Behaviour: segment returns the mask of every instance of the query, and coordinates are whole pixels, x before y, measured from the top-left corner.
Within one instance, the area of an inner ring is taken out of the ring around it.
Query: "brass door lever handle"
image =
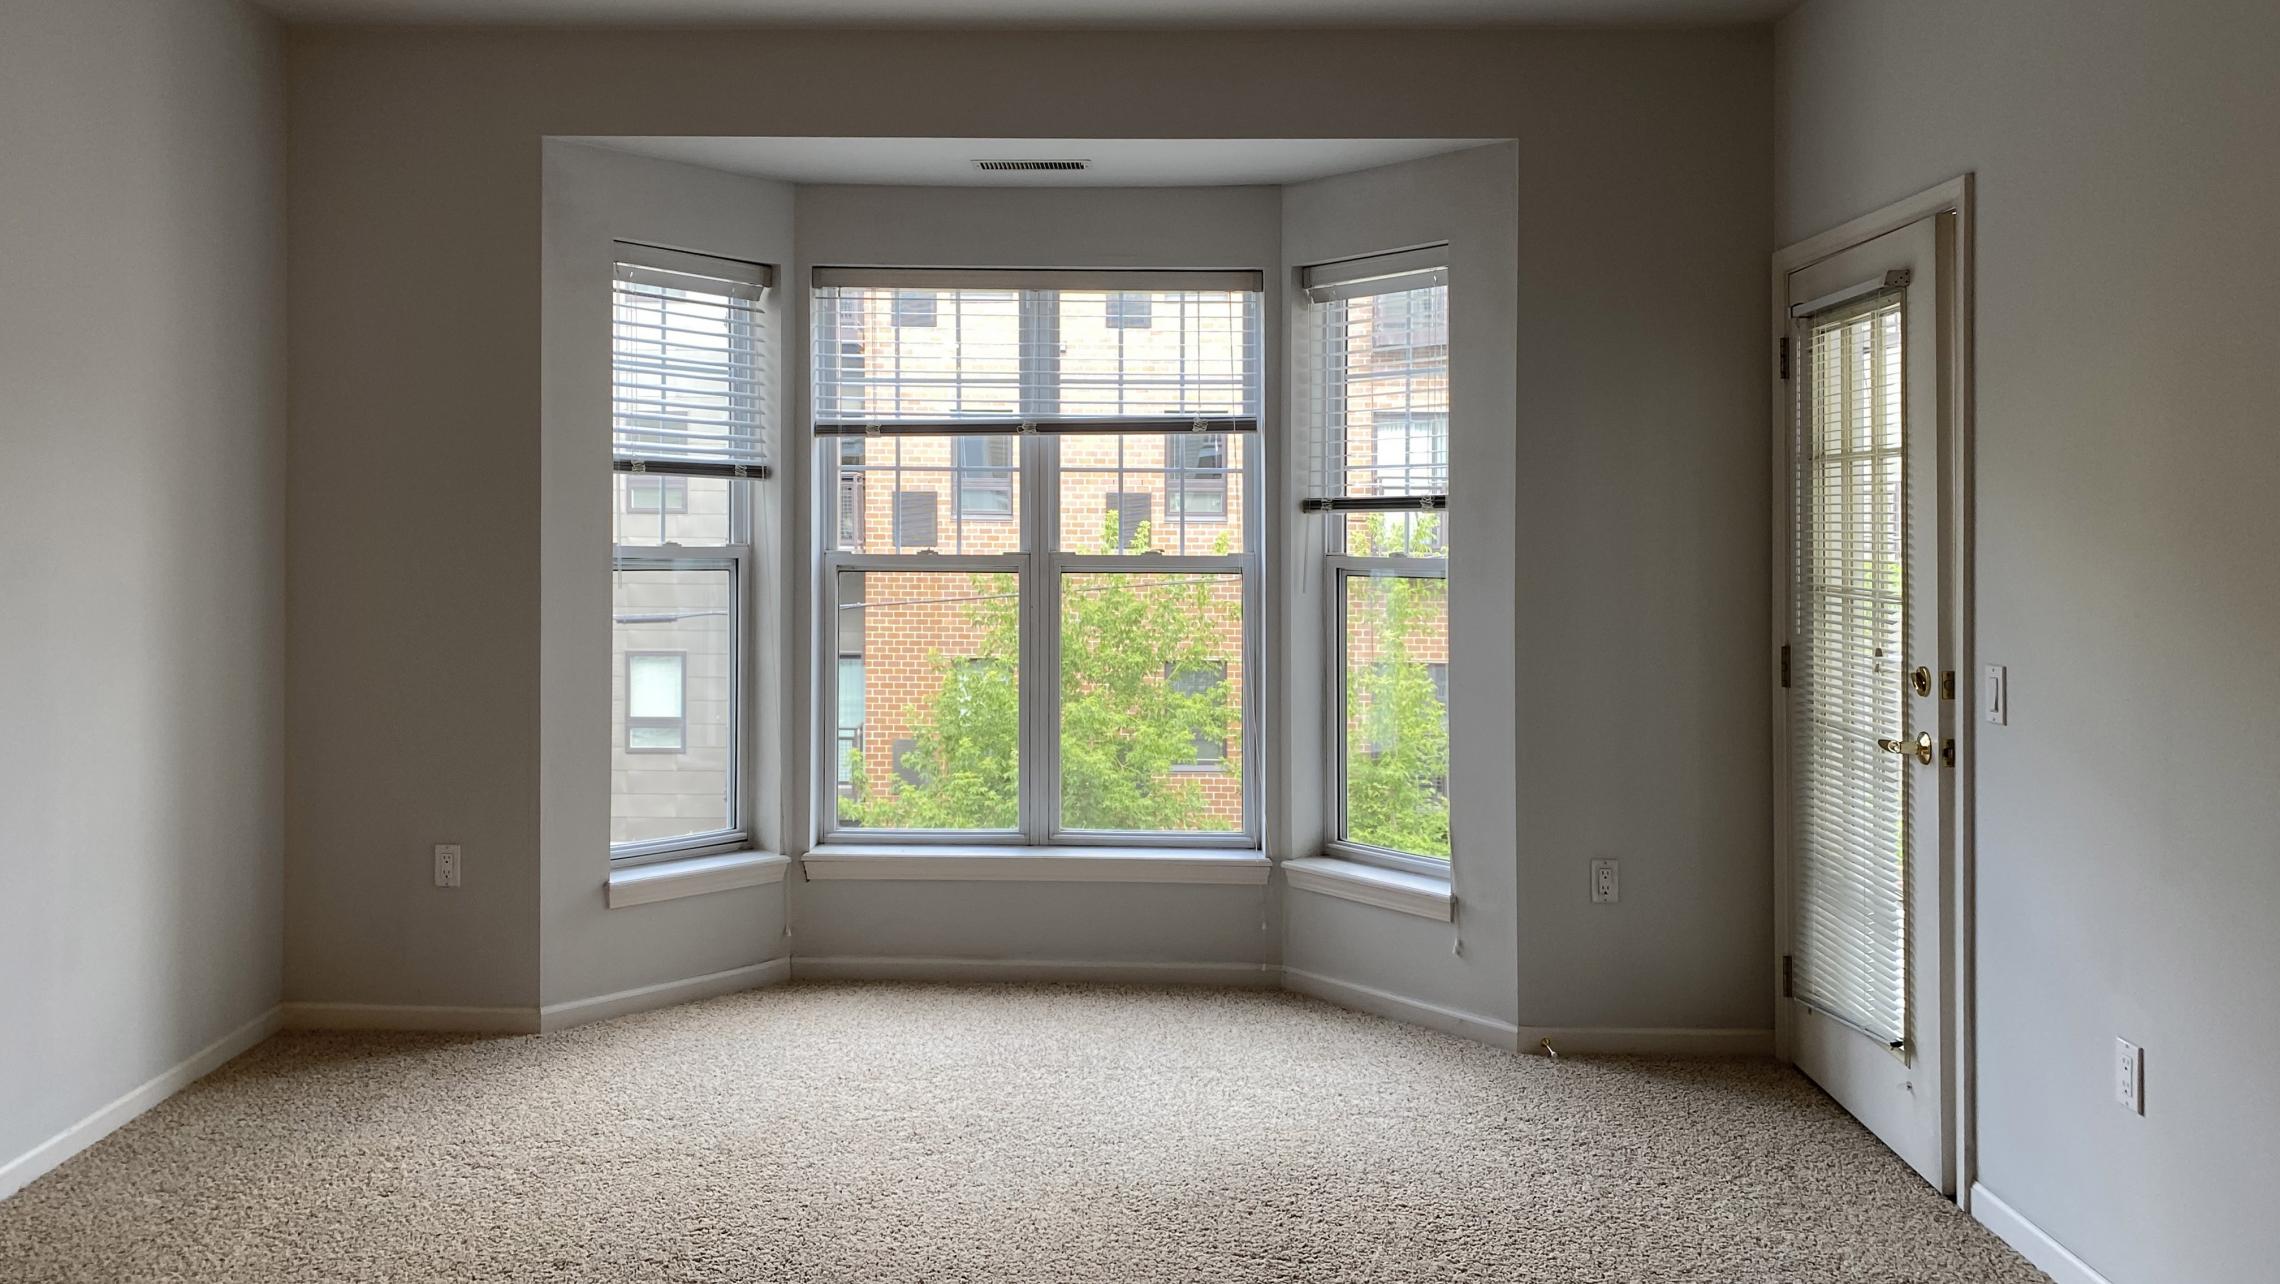
[[[1878,738],[1877,745],[1885,752],[1897,754],[1912,754],[1922,764],[1929,765],[1933,762],[1935,755],[1934,739],[1929,732],[1919,733],[1913,744],[1903,739]]]

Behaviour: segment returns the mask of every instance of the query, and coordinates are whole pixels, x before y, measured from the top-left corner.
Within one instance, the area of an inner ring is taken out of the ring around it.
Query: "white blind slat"
[[[816,288],[812,306],[814,420],[819,432],[869,428],[935,431],[995,431],[1128,428],[1161,431],[1171,427],[1248,431],[1256,426],[1259,401],[1258,294],[1239,290],[1116,291],[969,287],[933,289],[840,284]]]
[[[816,289],[837,288],[1006,291],[1021,290],[1078,292],[1160,293],[1164,292],[1257,293],[1264,290],[1264,274],[1256,270],[1233,270],[1006,268],[819,267],[812,270],[811,283]]]
[[[1876,740],[1903,735],[1907,586],[1903,572],[1905,524],[1901,295],[1889,291],[1853,301],[1806,321],[1796,484],[1791,742],[1797,916],[1793,988],[1795,997],[1897,1048],[1907,1039],[1906,916],[1909,781],[1905,757],[1880,750]]]
[[[1418,250],[1328,266],[1340,270],[1327,284],[1341,292],[1323,294],[1310,284],[1319,268],[1301,274],[1312,300],[1303,311],[1299,354],[1300,416],[1308,441],[1307,506],[1319,508],[1433,508],[1445,505],[1449,464],[1449,324],[1446,273],[1437,267],[1421,274]],[[1347,293],[1343,287],[1362,285],[1374,288]]]
[[[619,262],[613,289],[612,360],[613,462],[619,470],[763,477],[769,467],[774,396],[766,300],[768,269],[641,247],[621,247],[627,254],[639,248],[643,262]],[[656,263],[668,261],[705,272],[671,270]]]

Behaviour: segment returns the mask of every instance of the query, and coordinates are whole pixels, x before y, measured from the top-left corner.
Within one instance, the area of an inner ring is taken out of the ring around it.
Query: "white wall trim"
[[[1445,922],[1453,921],[1454,898],[1450,879],[1326,857],[1287,859],[1280,866],[1290,887]]]
[[[1970,1189],[1970,1213],[1980,1223],[2059,1284],[2112,1284],[2109,1280],[1983,1185],[1975,1182]]]
[[[264,1040],[282,1027],[281,1009],[274,1006],[157,1075],[107,1103],[25,1153],[0,1164],[0,1199],[7,1198],[181,1090]]]
[[[1519,1031],[1520,1051],[1542,1055],[1546,1041],[1560,1055],[1615,1055],[1761,1057],[1773,1055],[1774,1031],[1768,1028],[1605,1027],[1524,1027]]]
[[[544,1006],[539,1011],[540,1030],[551,1032],[597,1021],[777,984],[789,979],[792,961],[787,957],[743,967]]]
[[[1488,1017],[1403,996],[1378,988],[1287,967],[1280,970],[1283,988],[1351,1009],[1455,1035],[1509,1051],[1517,1050],[1519,1031],[1515,1025]]]
[[[317,1002],[290,1002],[283,1005],[285,1028],[299,1030],[368,1030],[451,1032],[508,1034],[534,1034],[540,1030],[540,1011],[534,1007],[480,1007]]]
[[[1777,365],[1776,344],[1789,333],[1788,277],[1794,271],[1927,218],[1953,216],[1953,245],[1941,258],[1946,319],[1939,352],[1948,372],[1940,397],[1951,459],[1939,500],[1949,511],[1952,542],[1944,551],[1943,606],[1952,617],[1953,668],[1964,691],[1976,690],[1978,668],[1975,625],[1975,454],[1976,176],[1968,172],[1776,251],[1771,262],[1769,342],[1765,354],[1771,416],[1769,467],[1770,630],[1768,658],[1769,770],[1773,803],[1775,932],[1767,982],[1775,1008],[1774,1055],[1791,1060],[1794,1026],[1792,1007],[1782,994],[1783,958],[1792,948],[1787,761],[1787,707],[1770,659],[1787,635],[1790,544],[1786,439],[1790,409]],[[1943,1081],[1946,1122],[1943,1156],[1961,1203],[1977,1183],[1976,940],[1976,717],[1955,718],[1951,730],[1962,769],[1953,772],[1953,829],[1940,896],[1950,941],[1941,961],[1938,1002],[1943,1054],[1936,1071]]]
[[[982,982],[995,981],[1027,982],[1050,981],[1119,984],[1196,984],[1270,989],[1277,984],[1278,970],[1273,964],[1246,962],[1171,962],[987,959],[928,957],[860,956],[794,957],[791,962],[792,977],[799,980],[893,980]]]
[[[745,851],[628,866],[610,871],[607,882],[607,906],[613,909],[783,881],[790,862],[788,857],[772,853]]]
[[[842,845],[817,848],[800,859],[810,880],[1059,881],[1264,885],[1273,864],[1257,851],[1165,848],[1042,848],[963,846],[934,849]]]

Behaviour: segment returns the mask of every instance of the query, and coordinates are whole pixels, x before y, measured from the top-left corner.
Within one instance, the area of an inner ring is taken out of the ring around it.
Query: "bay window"
[[[750,842],[744,778],[747,680],[745,615],[751,599],[752,484],[766,476],[770,398],[767,301],[773,274],[761,265],[619,243],[612,302],[613,752],[610,804],[612,859],[628,860],[730,849]]]
[[[1248,272],[1089,272],[818,268],[812,307],[813,405],[821,490],[835,515],[822,559],[825,607],[840,663],[826,670],[820,745],[839,760],[817,789],[826,838],[1257,846],[1255,708],[1256,498],[1245,480],[1260,417],[1260,274]],[[926,297],[925,325],[907,300]]]
[[[1449,413],[1448,314],[1445,250],[1424,249],[1323,265],[1302,271],[1301,418],[1314,454],[1305,509],[1320,514],[1331,604],[1332,846],[1339,854],[1403,868],[1445,871],[1450,856],[1448,731],[1449,595],[1446,576]]]

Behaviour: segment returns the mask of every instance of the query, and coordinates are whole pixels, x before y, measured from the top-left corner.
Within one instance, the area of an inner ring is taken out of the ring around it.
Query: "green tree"
[[[1446,638],[1447,582],[1437,578],[1385,576],[1349,581],[1345,623],[1350,651],[1361,652],[1347,662],[1347,836],[1358,842],[1445,860],[1449,856],[1448,729],[1446,706],[1426,662],[1416,655],[1422,640],[1436,632]],[[1446,557],[1442,518],[1431,513],[1358,515],[1345,532],[1348,551],[1362,557]]]
[[[1347,664],[1348,745],[1346,754],[1347,834],[1354,842],[1446,860],[1451,852],[1447,791],[1449,752],[1446,707],[1425,663],[1414,658],[1420,625],[1446,625],[1446,580],[1420,577],[1374,577],[1349,580],[1347,614],[1348,637],[1371,639],[1374,656]]]
[[[977,658],[933,653],[928,660],[939,682],[928,709],[910,712],[914,743],[902,765],[916,780],[891,791],[873,788],[861,752],[850,750],[851,797],[841,800],[841,814],[849,824],[866,827],[933,829],[1010,829],[1018,827],[1018,616],[1015,577],[979,573],[970,578],[971,591],[961,607],[979,639]]]
[[[1227,774],[1240,771],[1234,688],[1226,683],[1176,682],[1178,675],[1221,674],[1235,612],[1229,577],[1149,571],[1136,559],[1133,571],[1068,575],[1062,590],[1061,763],[1064,825],[1077,829],[1174,831],[1219,828],[1200,783],[1172,769],[1196,759],[1198,746],[1224,744]],[[976,590],[963,608],[981,642],[979,659],[936,654],[929,660],[940,683],[927,705],[907,711],[914,730],[903,768],[910,778],[891,790],[872,787],[859,754],[851,761],[852,797],[842,801],[842,814],[853,824],[872,828],[1010,829],[1018,826],[1018,609],[1010,577],[976,576]],[[1114,512],[1104,522],[1101,552],[1120,548]],[[1150,531],[1143,524],[1133,542],[1146,548]]]

